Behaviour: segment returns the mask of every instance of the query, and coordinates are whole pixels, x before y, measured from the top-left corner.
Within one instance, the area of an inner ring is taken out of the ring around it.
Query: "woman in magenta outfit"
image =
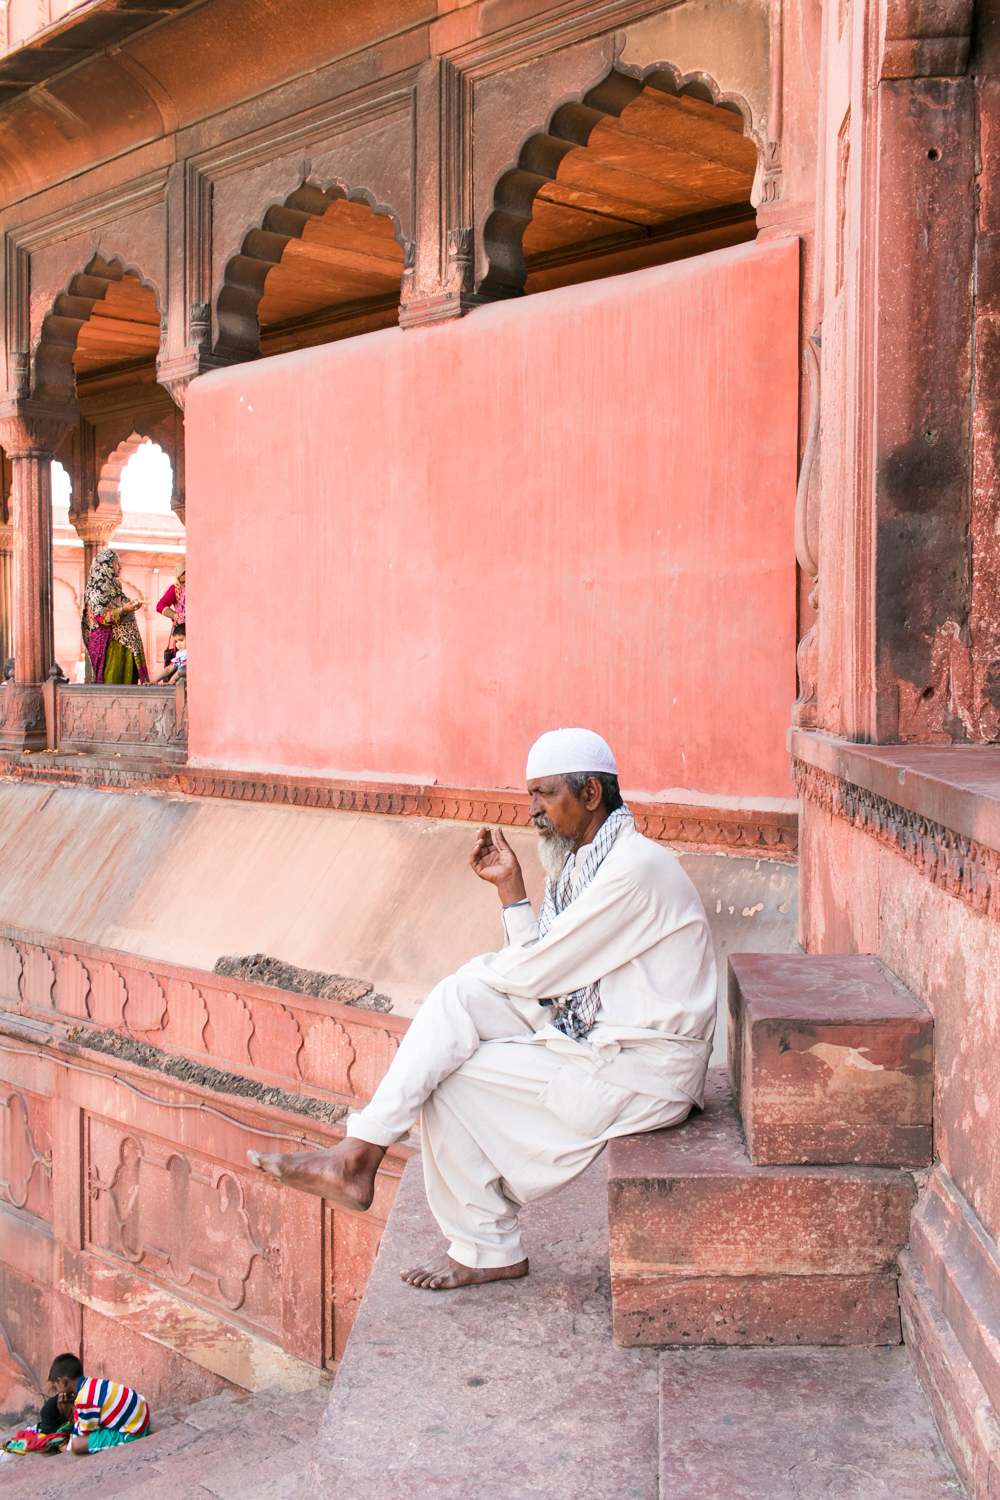
[[[113,549],[102,549],[94,558],[87,582],[85,607],[81,624],[84,642],[93,665],[96,683],[146,685],[149,680],[143,646],[135,618],[136,609],[149,601],[141,600],[129,601],[124,594],[119,578],[121,565],[119,556]]]
[[[157,611],[173,621],[174,628],[185,625],[185,560],[181,557],[176,564],[175,573],[176,582],[169,587],[157,604]]]

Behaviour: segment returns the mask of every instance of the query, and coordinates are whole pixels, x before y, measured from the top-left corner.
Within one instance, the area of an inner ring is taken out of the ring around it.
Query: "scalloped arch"
[[[240,250],[227,264],[216,304],[218,338],[214,353],[231,359],[244,360],[260,355],[260,331],[258,312],[268,274],[281,261],[285,248],[292,239],[301,239],[308,223],[321,218],[336,201],[363,203],[377,216],[390,218],[393,226],[393,238],[407,251],[398,216],[390,207],[379,202],[369,190],[334,180],[326,189],[307,180],[281,203],[269,206],[258,228],[253,228],[245,235]]]
[[[125,439],[121,441],[102,466],[97,486],[98,510],[112,510],[116,508],[120,511],[120,485],[122,473],[130,460],[138,450],[148,439],[133,429],[132,433]]]
[[[654,63],[640,73],[611,68],[603,79],[576,99],[561,103],[553,112],[544,129],[532,134],[523,143],[514,162],[499,174],[493,192],[493,205],[483,227],[483,246],[488,268],[476,291],[490,301],[522,294],[527,274],[522,239],[532,219],[534,201],[545,185],[556,180],[561,161],[572,151],[587,146],[595,128],[609,117],[617,118],[649,87],[672,98],[690,98],[740,116],[744,137],[752,140],[760,160],[761,144],[753,127],[750,105],[740,96],[723,91],[710,75],[701,71],[684,75],[670,63]]]
[[[39,399],[68,404],[76,398],[76,378],[73,360],[81,329],[90,320],[95,304],[105,299],[111,285],[127,275],[137,277],[141,286],[153,291],[162,329],[163,314],[159,289],[139,268],[117,257],[106,259],[99,253],[94,255],[83,271],[75,274],[68,283],[65,291],[58,294],[49,313],[44,318],[34,353],[32,394]]]

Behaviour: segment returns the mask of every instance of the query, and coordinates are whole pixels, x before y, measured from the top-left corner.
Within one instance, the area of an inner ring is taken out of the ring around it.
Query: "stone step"
[[[806,1497],[851,1497],[855,1500],[962,1500],[965,1492],[948,1457],[904,1347],[886,1349],[683,1350],[661,1353],[660,1495],[666,1500],[802,1500]]]
[[[756,1166],[749,1158],[725,1069],[709,1069],[705,1109],[677,1128],[615,1139],[608,1147],[608,1189],[615,1338],[622,1345],[782,1344],[889,1345],[901,1340],[896,1278],[897,1256],[907,1239],[916,1190],[906,1171],[866,1166]]]
[[[728,1056],[735,1101],[742,1118],[751,1160],[756,1164],[856,1164],[917,1167],[929,1165],[932,1157],[933,1023],[929,1013],[876,958],[869,955],[739,954],[729,957]]]

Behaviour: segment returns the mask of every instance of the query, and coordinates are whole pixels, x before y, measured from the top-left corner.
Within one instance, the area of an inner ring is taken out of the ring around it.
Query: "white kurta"
[[[557,916],[543,939],[527,903],[504,909],[507,944],[499,953],[478,956],[434,988],[416,1016],[371,1103],[348,1121],[348,1135],[387,1146],[405,1134],[423,1111],[422,1143],[428,1200],[456,1260],[469,1266],[509,1266],[523,1258],[517,1224],[517,1208],[572,1181],[613,1136],[679,1123],[694,1105],[701,1105],[715,1022],[716,977],[710,932],[699,896],[672,853],[632,830],[622,831],[587,887]],[[596,1025],[582,1042],[567,1037],[550,1024],[554,1010],[539,1003],[598,981],[602,983]],[[588,849],[574,856],[580,871]]]

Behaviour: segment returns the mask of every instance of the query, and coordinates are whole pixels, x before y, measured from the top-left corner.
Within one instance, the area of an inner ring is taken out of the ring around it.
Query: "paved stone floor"
[[[332,1393],[327,1386],[303,1395],[224,1396],[157,1416],[154,1435],[114,1455],[20,1459],[0,1466],[0,1500],[100,1500],[141,1495],[142,1500],[522,1500],[958,1500],[963,1495],[904,1349],[623,1351],[611,1343],[604,1168],[601,1160],[564,1194],[523,1212],[532,1275],[525,1280],[443,1294],[417,1291],[400,1282],[397,1271],[435,1252],[440,1243],[424,1202],[419,1157],[408,1165],[369,1288]]]
[[[565,1193],[523,1211],[532,1274],[527,1280],[440,1294],[416,1291],[399,1282],[398,1269],[421,1261],[441,1244],[424,1202],[419,1157],[408,1163],[385,1238],[314,1449],[313,1465],[294,1500],[320,1495],[343,1500],[664,1500],[955,1500],[963,1494],[904,1349],[864,1349],[643,1351],[618,1349],[610,1339],[605,1168],[601,1159]]]

